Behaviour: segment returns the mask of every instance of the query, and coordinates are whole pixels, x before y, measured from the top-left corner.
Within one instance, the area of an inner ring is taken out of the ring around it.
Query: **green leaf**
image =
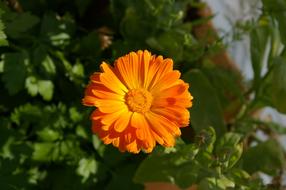
[[[182,186],[186,187],[191,184],[195,182],[196,178],[196,173],[198,168],[193,164],[190,163],[198,152],[197,146],[193,145],[185,145],[175,151],[177,152],[165,153],[154,153],[146,158],[140,165],[135,174],[134,178],[135,182],[141,183],[152,182],[164,181],[173,183]],[[184,170],[183,167],[185,167],[188,162],[192,166],[187,168],[189,169]],[[182,176],[188,176],[189,180],[185,181],[186,177]]]
[[[5,27],[5,26],[2,20],[2,16],[4,12],[0,7],[0,47],[2,46],[6,46],[8,45],[7,36],[4,31]]]
[[[60,138],[61,136],[59,132],[48,127],[45,128],[37,132],[38,138],[39,136],[40,140],[48,142],[51,142],[56,140]]]
[[[238,71],[223,67],[214,63],[210,60],[206,59],[203,63],[203,68],[202,72],[204,73],[211,83],[216,91],[217,94],[224,113],[224,116],[227,121],[235,117],[238,111],[241,107],[242,105],[245,101],[245,99],[243,95],[243,85],[241,81],[242,77],[239,73]]]
[[[91,158],[82,158],[79,162],[77,170],[77,173],[82,176],[82,183],[83,183],[89,179],[87,178],[91,177],[89,176],[96,173],[97,169],[97,163],[95,159]]]
[[[57,157],[57,153],[58,154],[55,150],[55,144],[51,142],[47,142],[43,143],[34,143],[34,151],[32,156],[33,160],[38,161],[50,161],[52,157]]]
[[[139,183],[134,183],[133,178],[135,172],[138,165],[139,164],[135,161],[131,162],[126,162],[122,164],[119,164],[114,172],[113,171],[112,177],[108,185],[105,186],[105,189],[108,190],[126,189],[139,190],[144,190],[143,185],[137,184]]]
[[[187,82],[190,83],[190,91],[193,97],[194,97],[193,104],[192,108],[190,110],[192,117],[191,124],[195,129],[198,132],[210,126],[214,127],[218,135],[222,135],[226,130],[221,106],[215,90],[209,81],[206,77],[201,71],[197,70],[193,70],[184,74],[182,78]]]
[[[121,34],[127,39],[133,40],[137,39],[139,41],[136,43],[140,43],[140,40],[142,43],[142,40],[147,38],[149,36],[148,35],[152,34],[152,28],[148,23],[141,19],[134,8],[134,7],[131,6],[126,9],[124,18],[122,19],[120,27]],[[146,31],[150,31],[148,33],[144,32]],[[143,29],[144,27],[144,31]]]
[[[79,44],[79,53],[84,56],[95,56],[99,54],[101,50],[101,44],[98,32],[90,32],[90,33],[82,38]]]
[[[286,42],[286,38],[284,34],[286,33],[286,1],[284,0],[277,0],[274,2],[271,0],[262,0],[265,11],[266,11],[271,15],[278,21],[279,27],[280,32],[282,40],[285,46]]]
[[[31,76],[27,77],[25,82],[25,86],[27,89],[28,93],[32,96],[36,96],[38,93],[38,81],[36,77],[34,76]]]
[[[9,15],[7,15],[6,27],[5,32],[6,30],[7,35],[13,38],[17,38],[22,37],[22,34],[26,32],[34,26],[39,22],[39,18],[35,16],[30,13],[24,12],[26,13],[9,13]]]
[[[273,105],[279,112],[286,113],[286,102],[284,101],[286,96],[286,74],[285,76],[286,70],[286,58],[284,57],[277,57],[274,61],[273,69],[271,77],[271,90],[270,90],[272,97],[272,101]]]
[[[21,52],[17,53],[8,53],[4,54],[4,59],[3,57],[4,65],[4,72],[2,78],[2,79],[5,84],[5,86],[8,90],[11,95],[13,95],[17,93],[24,88],[24,86],[26,75],[26,64],[27,66],[29,60],[25,53]]]
[[[82,113],[79,112],[76,107],[71,107],[69,110],[70,117],[73,122],[77,122],[81,121],[82,117],[83,117]]]
[[[2,146],[8,141],[9,137],[13,136],[14,135],[15,135],[12,130],[8,128],[9,124],[9,121],[1,117],[0,120],[0,151],[1,153]]]
[[[14,160],[8,159],[3,159],[1,156],[0,158],[0,183],[1,189],[5,190],[24,189],[30,189],[31,187],[28,183],[28,178],[29,176],[27,172],[25,171],[21,171],[20,166],[19,168],[19,163],[17,160],[13,159]]]
[[[73,64],[72,70],[73,74],[78,77],[84,77],[84,68],[82,64],[78,62],[74,65]]]
[[[183,52],[183,40],[181,37],[182,34],[178,32],[173,31],[169,31],[161,34],[157,37],[148,38],[146,41],[149,46],[154,49],[165,54],[166,56],[171,57],[175,60],[175,62],[182,60]]]
[[[74,33],[75,29],[75,27],[72,19],[65,15],[61,17],[57,16],[54,12],[49,12],[45,14],[41,23],[41,37],[47,41],[49,43],[54,46],[60,47],[64,47],[70,43],[71,37]]]
[[[53,81],[47,80],[39,80],[38,83],[38,90],[40,95],[42,96],[44,100],[49,101],[52,99],[53,94],[54,86],[52,82]]]
[[[52,59],[49,55],[45,55],[47,56],[42,60],[42,66],[43,66],[45,71],[50,74],[55,74],[56,72],[56,67]]]
[[[42,109],[37,105],[33,105],[29,103],[28,104],[22,105],[17,108],[12,112],[11,117],[11,121],[16,123],[18,125],[22,124],[20,125],[23,127],[24,122],[27,121],[31,123],[35,123],[39,121],[39,117],[40,119],[42,116]]]
[[[215,131],[212,127],[208,127],[208,128],[202,130],[196,137],[196,143],[200,148],[201,150],[205,150],[211,153],[213,151],[215,140],[216,142],[216,135]]]
[[[279,173],[285,165],[285,162],[283,150],[280,145],[276,140],[272,139],[271,139],[261,143],[254,147],[249,148],[245,153],[242,158],[242,165],[245,170],[251,174],[255,172],[260,171],[270,175],[278,175]]]
[[[220,138],[216,145],[216,150],[215,152],[219,160],[219,161],[223,163],[225,167],[229,168],[233,167],[240,158],[242,154],[243,150],[243,146],[241,142],[240,144],[241,135],[240,134],[232,133],[226,133]]]
[[[263,65],[264,64],[268,61],[264,60],[268,57],[269,53],[268,51],[267,53],[267,45],[269,45],[271,37],[270,34],[270,30],[269,26],[264,24],[265,25],[261,25],[254,29],[252,31],[250,35],[251,45],[251,49],[250,47],[251,54],[252,66],[254,73],[254,85],[256,85],[258,84],[261,77],[261,73]]]
[[[235,187],[235,183],[229,179],[223,176],[220,178],[206,178],[202,180],[199,184],[198,190],[224,190],[228,188],[233,188]]]

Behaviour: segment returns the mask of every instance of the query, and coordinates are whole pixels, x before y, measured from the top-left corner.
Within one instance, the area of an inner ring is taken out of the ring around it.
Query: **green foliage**
[[[271,99],[272,97],[273,106],[279,111],[283,113],[286,113],[286,105],[284,101],[280,101],[283,100],[285,98],[286,94],[286,74],[285,76],[286,68],[286,58],[284,57],[277,57],[273,62],[273,68],[271,80],[272,89],[271,87],[272,95]]]
[[[254,79],[248,82],[231,66],[222,66],[226,60],[219,59],[220,63],[212,57],[224,49],[221,39],[215,39],[210,43],[206,36],[203,40],[194,34],[197,26],[210,21],[212,17],[200,18],[198,11],[205,4],[194,0],[114,0],[108,1],[74,0],[49,1],[17,0],[18,6],[12,6],[10,1],[0,2],[0,165],[0,189],[6,190],[15,189],[27,190],[32,189],[74,190],[105,189],[144,189],[144,184],[152,182],[165,182],[172,183],[184,189],[193,185],[201,190],[241,189],[246,190],[281,189],[281,176],[285,168],[285,151],[277,139],[282,134],[286,134],[285,128],[280,124],[253,116],[254,112],[269,105],[282,113],[286,113],[285,96],[286,96],[285,61],[286,5],[285,0],[262,0],[263,6],[259,19],[241,24],[241,28],[245,26],[243,35],[248,31],[251,43],[250,50]],[[175,148],[158,147],[149,155],[142,153],[135,155],[120,152],[111,146],[104,145],[100,139],[91,133],[90,109],[82,106],[81,101],[90,74],[98,71],[101,61],[113,62],[119,56],[140,49],[149,49],[152,53],[172,58],[183,79],[190,84],[190,92],[194,98],[191,113],[190,127],[182,128],[182,139],[178,138]],[[274,178],[269,186],[259,177],[259,173],[265,173]],[[267,140],[262,141],[257,132],[263,133]]]
[[[285,162],[283,150],[278,142],[272,139],[271,139],[264,142],[247,150],[242,160],[243,166],[248,172],[252,173],[257,171],[261,171],[270,175],[276,175],[280,172],[280,168],[282,168],[285,166]],[[259,158],[259,162],[257,162],[258,157]]]
[[[7,37],[4,31],[5,27],[2,20],[2,16],[4,12],[0,7],[0,46],[7,46],[8,44]]]
[[[143,183],[149,182],[164,181],[176,184],[182,188],[186,188],[199,183],[199,189],[219,189],[234,188],[238,189],[245,188],[245,183],[252,183],[253,179],[243,170],[234,172],[231,168],[239,159],[242,153],[242,149],[240,141],[241,136],[233,133],[227,133],[222,137],[218,139],[216,143],[215,133],[212,128],[208,128],[197,135],[195,144],[191,144],[187,145],[182,142],[172,149],[158,150],[144,160],[139,167],[135,175],[135,181]],[[243,175],[238,175],[238,172],[243,173]]]
[[[29,65],[27,56],[25,52],[18,52],[16,53],[7,53],[3,55],[4,69],[4,73],[2,77],[3,82],[5,83],[5,87],[7,88],[9,93],[12,95],[17,93],[24,88],[24,82],[26,75],[27,70],[26,65]],[[15,73],[17,73],[17,77],[15,77]]]
[[[192,126],[198,131],[199,131],[212,125],[220,135],[226,131],[224,123],[223,118],[222,108],[214,88],[211,84],[207,78],[201,71],[197,70],[193,70],[188,72],[183,75],[183,79],[191,84],[195,86],[199,86],[199,88],[191,88],[191,93],[196,99],[194,101],[194,105],[191,109],[191,114],[193,117],[192,122]]]

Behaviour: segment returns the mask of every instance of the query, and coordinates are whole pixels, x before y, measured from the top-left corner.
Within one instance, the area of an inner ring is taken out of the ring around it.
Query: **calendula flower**
[[[190,115],[187,108],[192,106],[192,97],[188,90],[189,85],[180,79],[180,72],[173,69],[173,61],[170,59],[165,59],[161,56],[155,56],[145,50],[145,51],[132,52],[117,59],[113,67],[104,62],[101,65],[102,72],[92,74],[83,99],[83,104],[87,106],[94,106],[98,108],[91,115],[93,132],[99,136],[105,144],[112,144],[121,151],[126,151],[134,153],[138,153],[141,149],[147,152],[151,152],[157,143],[167,147],[174,147],[176,137],[181,135],[180,127],[188,126]]]

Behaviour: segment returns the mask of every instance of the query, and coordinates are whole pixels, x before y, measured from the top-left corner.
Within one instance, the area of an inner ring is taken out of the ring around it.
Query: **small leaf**
[[[36,96],[38,93],[38,82],[36,77],[34,76],[29,76],[27,79],[26,77],[25,86],[27,89],[28,93],[32,96]]]
[[[42,62],[42,65],[47,73],[51,74],[55,74],[56,72],[56,68],[54,63],[52,59],[49,55],[46,55],[46,56]]]
[[[70,117],[73,122],[77,122],[81,120],[83,116],[82,113],[79,112],[76,107],[71,107],[69,110]]]
[[[240,143],[241,135],[234,133],[226,133],[220,138],[216,145],[216,154],[220,162],[224,163],[225,167],[229,168],[233,167],[233,166],[240,158],[243,150],[242,143]]]
[[[42,130],[37,132],[37,134],[42,141],[51,142],[56,140],[59,139],[60,135],[59,132],[47,127]]]
[[[55,147],[56,146],[52,143],[50,142],[47,142],[43,143],[34,143],[34,151],[32,156],[33,160],[38,161],[50,161],[52,156],[53,156],[54,151]]]
[[[91,175],[96,173],[97,169],[97,164],[96,160],[95,160],[91,158],[82,158],[79,162],[77,170],[77,173],[83,177],[82,179],[82,183],[84,183],[90,176]]]
[[[43,98],[44,100],[49,101],[52,99],[54,87],[53,83],[49,80],[39,80],[38,83],[38,89],[39,93]]]
[[[84,68],[82,64],[78,62],[74,65],[73,64],[72,70],[73,74],[78,77],[83,77],[84,75]]]

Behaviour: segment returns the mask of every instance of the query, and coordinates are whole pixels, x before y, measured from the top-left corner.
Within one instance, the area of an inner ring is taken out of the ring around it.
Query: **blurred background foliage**
[[[282,113],[286,113],[286,56],[285,51],[286,37],[286,0],[262,0],[263,5],[259,19],[240,24],[239,33],[249,35],[251,40],[251,54],[254,79],[246,82],[237,69],[231,64],[225,53],[226,45],[210,26],[212,15],[200,14],[206,8],[206,4],[193,0],[108,0],[59,0],[55,1],[41,0],[8,0],[0,2],[0,129],[0,189],[6,190],[45,189],[59,190],[70,189],[144,189],[144,184],[152,182],[167,182],[172,183],[183,189],[191,186],[195,189],[242,189],[246,190],[269,189],[282,189],[285,172],[285,150],[279,140],[280,135],[286,134],[286,128],[268,119],[259,117],[259,110],[270,106]],[[156,54],[160,54],[174,59],[176,69],[180,70],[184,80],[191,84],[190,91],[195,98],[191,113],[191,126],[182,129],[183,134],[174,148],[157,147],[153,153],[149,155],[142,153],[135,155],[120,152],[111,146],[103,145],[96,135],[91,134],[89,116],[91,109],[81,106],[81,99],[90,74],[98,70],[100,62],[104,60],[112,63],[117,57],[139,49],[147,49]],[[264,184],[262,174],[271,178],[270,183]],[[267,68],[265,73],[262,68]]]

